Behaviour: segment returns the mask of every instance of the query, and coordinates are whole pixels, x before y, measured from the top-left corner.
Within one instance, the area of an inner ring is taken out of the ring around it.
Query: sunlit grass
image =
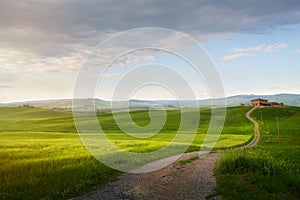
[[[17,133],[12,133],[2,132],[0,135],[0,168],[1,188],[0,193],[1,199],[35,199],[44,198],[48,199],[59,198],[66,198],[71,196],[88,190],[92,187],[104,182],[117,176],[118,172],[105,166],[92,157],[82,145],[77,134],[48,132],[31,133],[27,132]]]
[[[81,142],[74,125],[72,113],[68,112],[48,110],[35,108],[9,108],[1,107],[0,112],[0,176],[1,180],[0,185],[0,199],[65,199],[93,189],[115,178],[115,177],[121,173],[102,164],[90,155]],[[180,110],[173,109],[166,111],[168,115],[166,123],[162,129],[156,134],[149,138],[141,137],[134,137],[123,133],[116,124],[111,113],[99,114],[98,118],[103,129],[107,137],[114,143],[122,149],[126,151],[143,153],[157,150],[169,144],[176,135],[180,122]],[[238,107],[234,108],[228,108],[224,130],[217,143],[215,148],[223,148],[237,146],[246,142],[252,137],[252,124],[245,119],[245,113],[250,109],[246,107]],[[186,151],[195,151],[199,150],[203,142],[209,123],[211,115],[211,111],[207,109],[200,111],[200,119],[198,130],[192,143],[179,143],[176,145],[183,145],[190,148]],[[150,123],[149,112],[144,110],[139,111],[132,111],[131,115],[135,123],[141,126],[145,126]],[[187,131],[183,133],[182,138],[191,134]],[[86,120],[86,126],[89,126],[90,121]],[[191,112],[199,112],[198,110],[191,110]],[[122,117],[123,113],[116,113]]]
[[[218,192],[222,194],[225,199],[299,199],[300,179],[300,170],[299,172],[300,162],[300,111],[300,107],[270,107],[268,108],[258,109],[254,111],[253,116],[259,121],[261,137],[257,147],[249,150],[235,151],[224,154],[218,162],[216,170],[218,181]],[[279,145],[277,124],[276,117],[279,116],[279,123],[280,143]],[[263,121],[260,121],[262,116]]]

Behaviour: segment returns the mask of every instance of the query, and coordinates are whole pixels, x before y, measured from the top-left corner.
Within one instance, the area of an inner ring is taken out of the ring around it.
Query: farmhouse
[[[259,98],[255,99],[254,99],[250,101],[250,104],[253,106],[269,106],[268,100]]]
[[[284,104],[283,103],[273,102],[269,102],[269,101],[265,99],[257,98],[258,99],[254,99],[250,101],[250,105],[255,106],[284,106]]]

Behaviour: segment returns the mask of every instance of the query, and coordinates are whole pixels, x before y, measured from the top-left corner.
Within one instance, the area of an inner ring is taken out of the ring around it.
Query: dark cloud
[[[0,45],[18,46],[24,48],[30,48],[47,55],[60,54],[70,50],[68,44],[79,43],[83,43],[91,45],[95,44],[92,39],[99,41],[102,34],[107,33],[125,30],[132,28],[147,26],[156,26],[169,28],[190,33],[193,35],[242,32],[247,33],[262,33],[286,25],[295,24],[300,22],[300,1],[296,0],[273,1],[271,0],[254,0],[248,1],[228,0],[224,1],[210,0],[191,0],[187,1],[177,0],[171,0],[167,1],[155,0],[150,1],[142,0],[125,0],[121,1],[113,0],[89,0],[85,1],[75,0],[64,0],[66,1],[52,0],[43,1],[37,0],[30,0],[18,1],[2,0],[0,3],[0,36],[2,40]],[[60,48],[63,43],[64,47]]]
[[[281,1],[263,0],[241,1],[236,0],[224,1],[205,0],[207,1],[192,0],[188,1],[176,0],[163,1],[159,0],[150,1],[132,0],[117,1],[115,0],[89,0],[85,1],[73,0],[67,0],[63,1],[51,0],[46,1],[30,0],[17,2],[7,0],[0,3],[1,26],[30,27],[35,27],[54,33],[61,30],[63,34],[75,34],[86,29],[102,31],[115,30],[122,30],[130,28],[145,26],[160,26],[177,29],[187,29],[212,32],[219,31],[228,31],[226,32],[265,28],[280,25],[298,23],[300,18],[299,12],[300,4],[299,0],[287,0]]]

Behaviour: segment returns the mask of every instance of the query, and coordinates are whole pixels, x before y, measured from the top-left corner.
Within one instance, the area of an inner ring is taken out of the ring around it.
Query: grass
[[[167,110],[167,121],[159,133],[152,137],[146,138],[141,137],[139,138],[133,137],[122,132],[115,122],[111,113],[103,114],[99,119],[101,126],[103,130],[111,140],[115,141],[120,147],[129,151],[146,152],[153,151],[164,146],[174,138],[178,130],[180,123],[180,110]],[[215,147],[215,149],[230,148],[243,145],[251,140],[252,136],[252,125],[245,117],[245,113],[251,108],[247,107],[231,107],[227,109],[227,114],[223,130]],[[197,133],[191,145],[190,143],[187,152],[199,150],[206,134],[211,116],[211,109],[204,109],[200,111],[200,120]],[[134,122],[140,125],[150,124],[150,119],[148,116],[148,111],[142,110],[140,111],[135,111],[131,112]],[[132,141],[139,146],[138,150],[133,147],[133,143],[128,144],[128,141]],[[123,113],[119,113],[119,118],[122,118]],[[186,135],[193,134],[186,131]],[[143,143],[142,148],[139,143]],[[191,110],[191,112],[195,112],[195,110]],[[144,133],[138,133],[142,135]]]
[[[194,156],[192,157],[184,160],[180,160],[179,163],[182,165],[186,165],[184,164],[190,163],[200,158],[198,157],[200,156]]]
[[[66,199],[86,192],[94,189],[116,178],[121,172],[110,168],[96,160],[85,148],[81,142],[74,125],[72,113],[68,112],[32,108],[0,107],[0,114],[0,199]],[[167,120],[163,128],[155,135],[148,138],[134,137],[123,133],[116,124],[111,113],[99,114],[97,116],[102,127],[107,137],[124,150],[136,152],[149,152],[160,148],[168,144],[174,137],[179,126],[180,119],[180,110],[167,110]],[[247,121],[244,116],[249,109],[248,107],[227,108],[227,117],[224,129],[215,148],[228,148],[244,144],[252,138],[252,124]],[[212,110],[207,109],[200,111],[200,121],[196,136],[191,144],[179,144],[189,146],[188,151],[192,151],[199,150],[208,127]],[[149,112],[144,110],[138,110],[130,112],[134,122],[141,126],[145,126],[150,123]],[[116,115],[122,118],[125,114],[121,112]],[[88,120],[85,125],[89,126],[90,122]],[[193,109],[191,112],[199,112]],[[184,134],[191,134],[187,132]]]
[[[216,169],[218,184],[217,193],[222,194],[225,199],[287,199],[300,199],[300,174],[299,170],[300,162],[300,147],[299,143],[300,135],[300,124],[298,123],[300,119],[300,107],[267,107],[269,108],[258,109],[251,115],[259,121],[261,137],[257,146],[248,150],[232,151],[223,155],[218,161]],[[275,117],[279,116],[280,145],[278,141],[277,122]]]
[[[89,190],[93,187],[111,180],[117,176],[118,172],[100,163],[90,155],[82,145],[76,134],[49,132],[26,133],[22,132],[16,132],[12,133],[0,133],[0,177],[1,181],[0,186],[0,199],[64,199],[69,197]]]

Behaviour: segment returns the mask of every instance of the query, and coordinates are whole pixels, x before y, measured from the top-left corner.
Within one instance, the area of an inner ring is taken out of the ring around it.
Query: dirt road
[[[212,195],[216,186],[216,180],[213,173],[215,164],[219,155],[218,153],[208,153],[205,157],[186,164],[180,164],[178,161],[162,169],[149,173],[136,174],[132,173],[128,173],[123,175],[116,181],[108,184],[100,189],[80,197],[74,199],[78,200],[93,199],[113,200],[136,199],[149,199],[153,200],[160,199],[172,200],[205,199],[221,199],[221,197]],[[259,138],[258,123],[250,117],[251,112],[256,109],[255,107],[247,112],[246,116],[254,125],[254,129],[255,135],[253,140],[248,144],[240,148],[247,148],[255,146],[257,143]],[[200,154],[197,152],[190,152],[182,155],[179,160],[190,158]]]
[[[246,113],[246,115],[247,119],[253,123],[254,125],[254,137],[252,141],[246,145],[242,147],[239,148],[249,148],[253,147],[258,143],[260,135],[259,131],[259,127],[258,122],[253,119],[250,115],[257,107],[254,107]]]
[[[132,174],[128,173],[123,175],[116,181],[108,184],[103,188],[78,198],[74,198],[77,200],[94,199],[116,200],[133,199],[150,199],[154,200],[159,199],[176,199],[180,200],[189,199],[205,199],[205,197],[213,193],[216,186],[216,180],[213,174],[214,165],[218,157],[218,153],[210,153],[205,157],[186,164],[174,163],[164,168],[150,173],[136,174]],[[188,156],[184,155],[184,159],[197,155],[198,152],[188,153]],[[213,199],[221,199],[218,197],[214,197]]]

